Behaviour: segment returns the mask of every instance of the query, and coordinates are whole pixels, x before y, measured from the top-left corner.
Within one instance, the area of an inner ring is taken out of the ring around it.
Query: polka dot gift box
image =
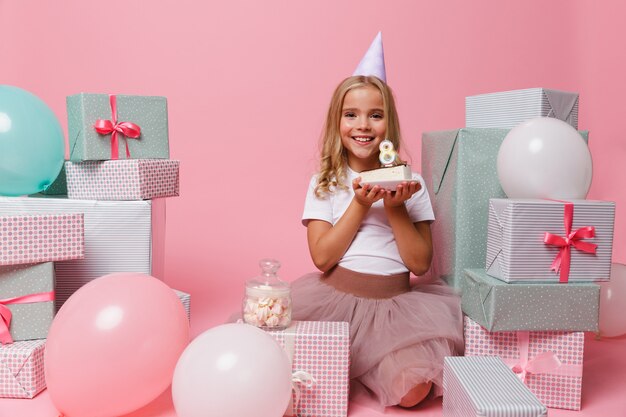
[[[422,171],[432,204],[436,219],[431,226],[434,249],[433,270],[451,285],[460,288],[463,270],[467,268],[481,268],[485,267],[489,198],[506,198],[500,184],[497,173],[497,155],[502,142],[509,131],[508,129],[466,128],[457,130],[425,132],[422,138]],[[586,142],[588,136],[587,132],[580,132]]]
[[[463,276],[461,301],[463,312],[473,320],[490,331],[534,330],[589,331],[598,332],[600,287],[593,283],[570,283],[564,286],[552,283],[507,283],[487,275],[484,269],[466,269]]]
[[[292,364],[292,372],[294,380],[294,391],[289,405],[285,415],[303,417],[346,417],[348,408],[349,376],[349,330],[348,323],[344,322],[295,321],[286,329],[281,331],[275,330],[267,331],[286,351]]]
[[[70,160],[75,162],[91,160],[126,159],[169,159],[168,112],[166,98],[157,96],[116,95],[81,93],[67,97],[68,130],[70,150]]]
[[[44,375],[44,354],[45,340],[34,340],[17,342],[9,345],[0,345],[0,398],[33,398],[46,387]]]
[[[69,199],[100,200],[145,200],[164,197],[173,197],[179,195],[179,161],[173,160],[147,159],[133,159],[127,160],[91,161],[78,163],[66,162],[65,166],[67,181],[67,191]]]
[[[581,397],[584,341],[584,332],[536,331],[489,332],[478,324],[466,316],[464,320],[465,356],[499,356],[518,376],[538,399],[547,407],[575,410],[580,410]]]
[[[55,279],[54,266],[52,262],[47,263],[6,266],[0,266],[0,344],[7,344],[22,340],[42,339],[47,337],[49,328],[54,317],[54,289]]]
[[[25,214],[13,213],[9,212],[5,214],[0,212],[0,266],[79,259],[84,258],[84,218],[82,213],[57,213]]]

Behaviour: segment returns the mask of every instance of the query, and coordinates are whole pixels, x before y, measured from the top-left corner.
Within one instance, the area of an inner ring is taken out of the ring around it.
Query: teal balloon
[[[64,163],[65,148],[63,131],[56,117],[50,108],[40,99],[34,95],[22,89],[6,85],[0,85],[0,195],[11,196],[17,196],[36,193],[44,190],[56,179]]]

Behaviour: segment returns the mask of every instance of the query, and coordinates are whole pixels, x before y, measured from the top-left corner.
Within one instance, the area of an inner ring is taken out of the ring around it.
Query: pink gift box
[[[89,161],[81,162],[65,162],[67,180],[68,198],[73,199],[96,200],[144,200],[163,197],[179,196],[179,161],[159,159],[127,159],[125,160]]]
[[[580,410],[584,340],[584,332],[544,331],[520,331],[490,332],[466,316],[464,316],[465,356],[498,356],[513,369],[536,397],[547,407],[575,410]]]
[[[40,340],[22,341],[7,345],[0,345],[0,397],[5,398],[33,398],[46,387],[44,375],[44,356],[45,338]]]
[[[299,380],[303,383],[296,382],[291,402],[285,415],[304,417],[346,417],[348,409],[349,379],[349,351],[350,347],[348,322],[330,322],[296,321],[290,327],[281,331],[268,331],[286,351],[291,360],[294,380]]]
[[[84,217],[82,213],[73,214],[49,214],[27,215],[16,215],[0,216],[0,266],[80,259],[84,259]]]

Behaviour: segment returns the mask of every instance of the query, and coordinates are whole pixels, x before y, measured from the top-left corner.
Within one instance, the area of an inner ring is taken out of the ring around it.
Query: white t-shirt
[[[350,246],[339,262],[340,266],[357,272],[382,275],[389,275],[401,273],[408,271],[402,260],[384,209],[382,198],[373,204],[370,208]],[[316,185],[317,175],[313,176],[310,182],[306,198],[302,221],[305,226],[311,219],[322,220],[330,223],[334,226],[345,212],[353,198],[352,180],[356,178],[359,174],[348,168],[347,183],[350,187],[346,190],[341,189],[321,199],[315,196],[314,190]],[[434,216],[428,193],[423,179],[418,173],[413,173],[412,178],[422,183],[422,188],[409,199],[405,203],[410,218],[413,223],[420,221],[434,221]]]

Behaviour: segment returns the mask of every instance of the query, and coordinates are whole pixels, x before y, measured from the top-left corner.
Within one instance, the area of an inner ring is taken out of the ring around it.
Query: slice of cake
[[[401,183],[412,180],[412,175],[410,165],[397,165],[395,166],[385,167],[371,170],[363,171],[359,174],[361,178],[361,184],[367,184],[372,187],[378,185],[388,190],[395,190],[396,186]]]

